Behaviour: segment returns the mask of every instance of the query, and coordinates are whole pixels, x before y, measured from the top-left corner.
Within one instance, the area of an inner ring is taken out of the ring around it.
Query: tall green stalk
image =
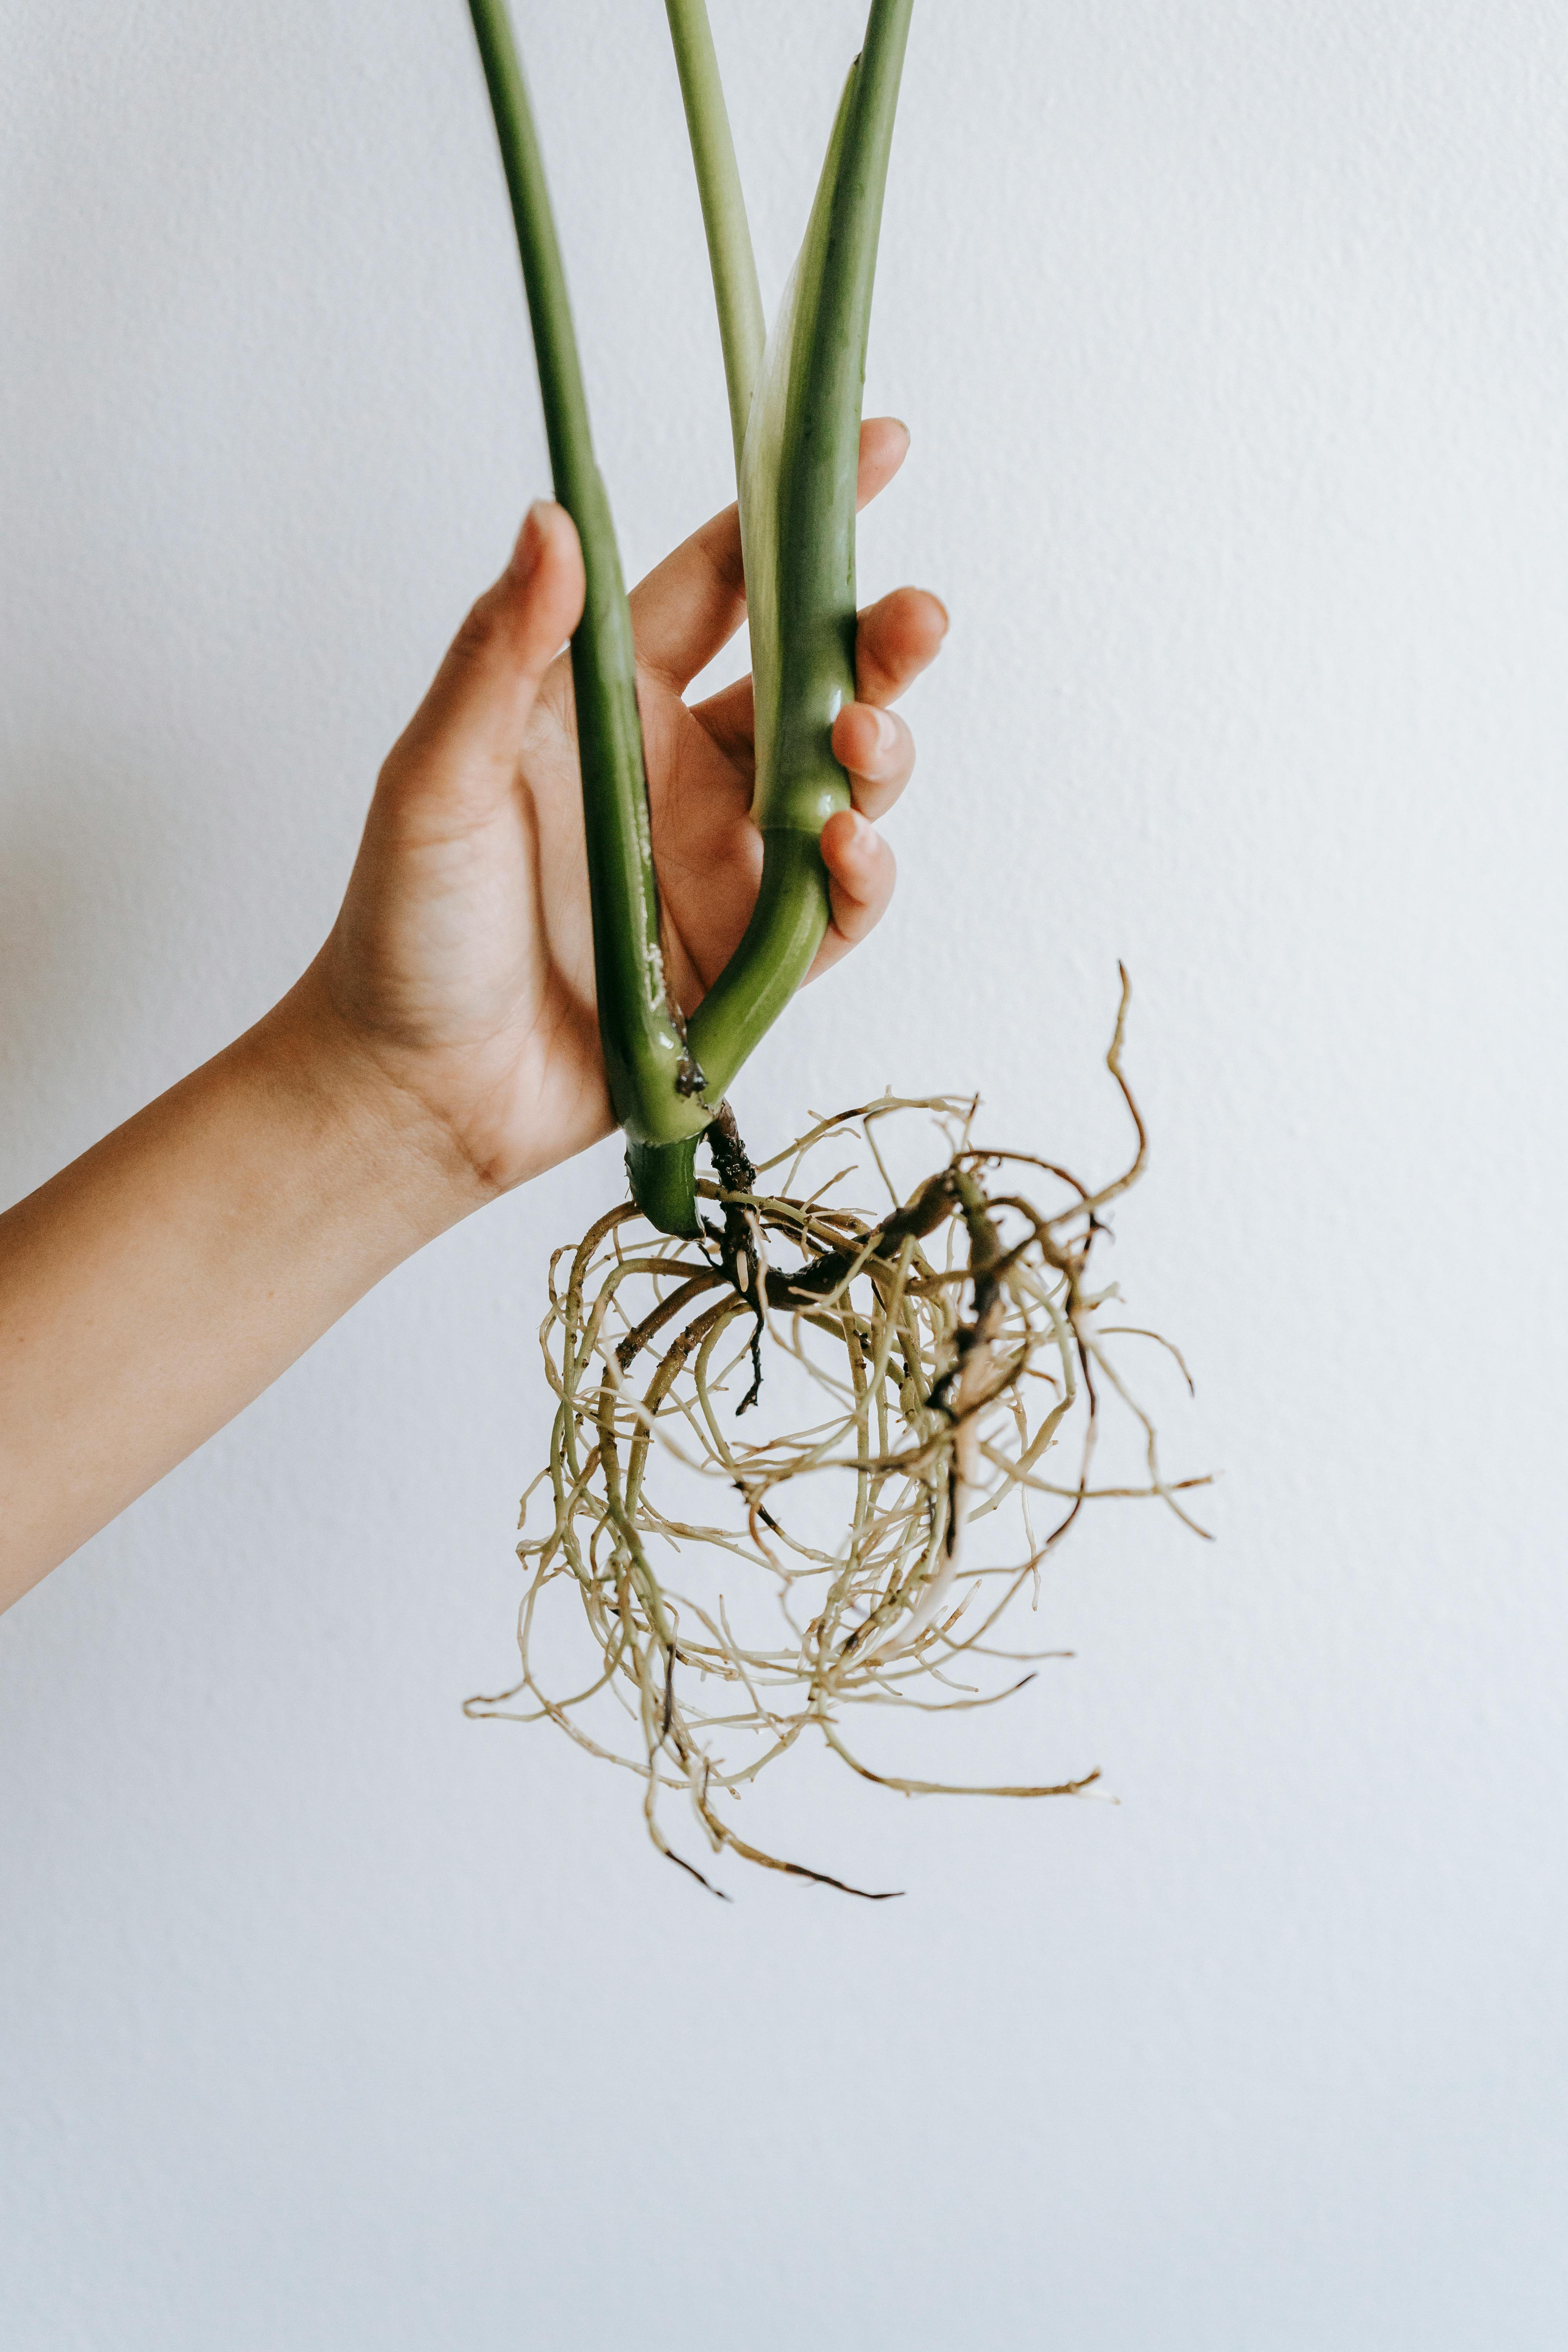
[[[595,459],[564,276],[535,129],[504,0],[470,0],[470,10],[493,110],[522,265],[555,492],[578,529],[586,574],[585,605],[572,646],[601,1036],[614,1108],[629,1137],[643,1143],[666,1143],[689,1132],[700,1082],[666,990],[630,616],[607,496]]]
[[[865,361],[886,173],[912,0],[873,0],[864,46],[845,86],[806,233],[752,396],[740,473],[740,499],[754,686],[757,771],[752,814],[764,836],[764,866],[757,906],[739,949],[692,1018],[689,1036],[711,1093],[722,1091],[806,974],[828,924],[828,887],[818,843],[827,815],[849,804],[849,782],[831,751],[831,729],[840,709],[856,696],[855,511]]]
[[[729,399],[738,478],[752,393],[764,354],[765,321],[737,163],[705,0],[667,0],[667,10],[689,131],[710,257]]]

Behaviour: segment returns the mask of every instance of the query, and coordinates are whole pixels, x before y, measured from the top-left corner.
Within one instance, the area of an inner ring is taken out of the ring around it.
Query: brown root
[[[1147,1150],[1142,1122],[1120,1066],[1126,985],[1109,1061],[1137,1131],[1137,1155],[1119,1180],[1095,1192],[1050,1162],[975,1144],[973,1102],[888,1097],[821,1121],[778,1160],[754,1170],[726,1112],[711,1138],[718,1181],[698,1188],[715,1211],[698,1244],[651,1234],[630,1202],[601,1218],[576,1249],[556,1254],[542,1342],[558,1404],[546,1471],[546,1528],[518,1545],[529,1578],[518,1620],[521,1675],[510,1691],[467,1703],[470,1715],[555,1722],[584,1748],[641,1776],[648,1831],[659,1851],[710,1885],[670,1844],[658,1815],[661,1795],[683,1793],[710,1849],[853,1893],[841,1881],[742,1841],[721,1810],[811,1732],[864,1779],[910,1794],[1077,1795],[1099,1777],[975,1790],[871,1769],[845,1742],[841,1720],[851,1706],[959,1713],[996,1704],[1033,1680],[1016,1663],[1061,1654],[1002,1648],[999,1628],[1088,1503],[1112,1496],[1158,1497],[1200,1535],[1180,1497],[1205,1480],[1164,1478],[1152,1423],[1105,1349],[1109,1335],[1157,1336],[1100,1322],[1086,1277],[1107,1204],[1138,1177]],[[1145,1480],[1095,1486],[1089,1478],[1104,1393],[1126,1405],[1142,1433]],[[895,1132],[931,1122],[946,1136],[945,1164],[900,1199],[885,1148]],[[556,1697],[561,1627],[542,1639],[542,1605],[574,1590],[588,1663],[572,1696]],[[842,1186],[865,1169],[880,1178],[893,1203],[884,1214],[842,1204]],[[1012,1188],[1026,1171],[1054,1190],[1040,1207]],[[732,1424],[762,1398],[761,1426],[744,1440]],[[1074,1467],[1042,1476],[1043,1458],[1060,1448]],[[751,1382],[724,1417],[742,1367]]]

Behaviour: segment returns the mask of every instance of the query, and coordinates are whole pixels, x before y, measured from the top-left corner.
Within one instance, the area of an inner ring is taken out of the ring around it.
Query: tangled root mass
[[[710,1136],[717,1181],[699,1187],[712,1213],[697,1244],[653,1234],[628,1202],[554,1258],[542,1344],[557,1405],[549,1463],[524,1498],[519,1679],[508,1692],[468,1702],[470,1715],[554,1722],[587,1750],[641,1777],[647,1830],[660,1852],[710,1885],[667,1838],[659,1800],[682,1795],[710,1849],[837,1887],[845,1883],[748,1843],[724,1808],[811,1731],[863,1778],[907,1793],[1071,1796],[1099,1775],[1047,1785],[970,1789],[872,1769],[847,1744],[843,1720],[854,1706],[952,1712],[994,1705],[1034,1677],[1018,1668],[1048,1653],[1007,1646],[1007,1616],[1088,1503],[1111,1495],[1156,1496],[1194,1528],[1182,1496],[1204,1480],[1165,1480],[1152,1422],[1125,1384],[1106,1342],[1131,1327],[1108,1325],[1088,1274],[1105,1209],[1142,1171],[1145,1130],[1121,1067],[1126,985],[1108,1062],[1138,1133],[1131,1165],[1098,1192],[1047,1160],[973,1142],[974,1103],[889,1097],[823,1120],[761,1171],[752,1168],[726,1112]],[[1142,1482],[1096,1487],[1090,1475],[1103,1404],[1113,1394],[1142,1427]],[[936,1121],[948,1145],[945,1164],[901,1201],[889,1173],[889,1122]],[[552,1600],[575,1596],[576,1652],[563,1667],[545,1623]],[[871,1174],[893,1201],[881,1216],[837,1202],[844,1183]],[[527,1533],[536,1495],[542,1499],[543,1532]]]

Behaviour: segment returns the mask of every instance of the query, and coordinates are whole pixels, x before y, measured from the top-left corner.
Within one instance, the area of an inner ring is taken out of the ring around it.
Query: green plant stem
[[[912,0],[873,0],[864,46],[845,86],[803,247],[752,394],[740,470],[740,500],[754,685],[756,782],[752,812],[763,834],[764,859],[757,905],[739,947],[689,1023],[689,1048],[705,1074],[704,1104],[690,1106],[695,1129],[803,982],[827,930],[831,900],[819,838],[828,814],[850,803],[850,783],[831,750],[831,729],[840,709],[856,695],[855,514],[864,371],[883,194]],[[649,1212],[686,1213],[691,1162],[656,1150],[629,1160],[637,1199]],[[691,81],[687,113],[698,160],[719,150],[722,107],[716,69]],[[727,299],[717,254],[712,257],[721,318]]]
[[[537,362],[555,495],[577,526],[587,579],[584,608],[572,646],[600,1030],[615,1115],[632,1139],[658,1144],[688,1134],[710,1115],[692,1100],[702,1084],[667,994],[630,617],[607,496],[595,459],[564,276],[535,129],[504,0],[469,0],[515,222]]]
[[[782,828],[764,835],[763,865],[757,899],[744,935],[729,963],[704,997],[690,1024],[693,1053],[701,1060],[710,1098],[716,1101],[728,1088],[744,1061],[795,994],[821,944],[829,919],[827,876],[816,835]]]
[[[638,1208],[658,1232],[682,1238],[696,1238],[701,1230],[697,1204],[695,1158],[702,1129],[699,1129],[681,1140],[653,1144],[629,1139],[626,1156],[629,1187]],[[710,1122],[711,1113],[704,1106],[701,1115],[705,1126]]]
[[[757,786],[752,808],[765,841],[758,904],[740,946],[684,1033],[666,984],[630,619],[606,494],[594,455],[578,355],[542,164],[504,0],[469,0],[516,224],[556,493],[578,527],[587,576],[586,607],[572,643],[600,1030],[613,1105],[628,1139],[628,1170],[637,1203],[667,1233],[695,1234],[694,1139],[710,1123],[725,1087],[805,977],[828,925],[830,898],[818,840],[828,814],[849,803],[848,782],[831,751],[832,723],[855,691],[855,499],[866,348],[883,191],[911,0],[872,0],[864,48],[848,77],[802,253],[776,329],[759,362],[761,308],[739,177],[703,0],[666,0],[707,226],[738,465],[756,696]]]
[[[753,398],[742,470],[741,507],[753,667],[757,773],[752,813],[764,835],[764,869],[756,911],[736,953],[691,1020],[689,1036],[712,1091],[723,1089],[805,976],[830,918],[827,884],[818,843],[827,815],[850,803],[849,782],[830,748],[833,721],[856,691],[855,513],[864,373],[883,194],[912,0],[873,0],[864,47],[846,83],[806,236]]]
[[[705,0],[667,0],[667,10],[686,115],[710,257],[727,384],[738,479],[747,423],[765,342],[765,323],[742,187]]]

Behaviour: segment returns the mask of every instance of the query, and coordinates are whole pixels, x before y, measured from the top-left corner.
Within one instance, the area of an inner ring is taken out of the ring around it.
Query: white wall
[[[986,1735],[1014,1771],[1101,1766],[1120,1806],[903,1805],[811,1765],[791,1801],[795,1848],[910,1892],[877,1909],[737,1872],[724,1909],[651,1857],[627,1783],[548,1733],[466,1723],[458,1702],[506,1670],[514,1505],[547,1425],[533,1345],[547,1250],[617,1183],[613,1148],[485,1215],[399,1273],[259,1404],[0,1625],[1,2336],[11,2352],[374,2352],[1048,2346],[1068,2352],[1531,2352],[1563,2341],[1568,2137],[1563,1972],[1563,806],[1568,724],[1568,23],[1546,0],[929,0],[918,10],[889,196],[868,397],[913,425],[908,477],[863,530],[864,587],[928,579],[955,616],[948,653],[911,700],[923,766],[892,827],[905,884],[876,945],[794,1013],[742,1090],[759,1129],[880,1087],[981,1086],[1001,1130],[1097,1166],[1120,1139],[1100,1062],[1123,954],[1138,986],[1131,1058],[1157,1140],[1151,1177],[1121,1216],[1115,1268],[1140,1314],[1182,1338],[1201,1381],[1183,1458],[1224,1466],[1212,1549],[1141,1508],[1090,1526],[1050,1578],[1049,1632],[1076,1652]],[[0,1181],[15,1197],[253,1017],[289,982],[330,921],[377,761],[545,476],[514,260],[480,85],[459,0],[90,0],[30,5],[2,35]],[[726,496],[725,413],[677,95],[657,0],[519,0],[628,567],[638,569]],[[802,217],[859,0],[715,0],[766,280],[776,289]]]

